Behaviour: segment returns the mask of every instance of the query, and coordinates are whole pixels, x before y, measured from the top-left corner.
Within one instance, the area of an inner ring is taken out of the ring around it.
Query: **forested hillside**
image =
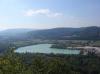
[[[3,56],[0,56],[0,74],[100,74],[100,57],[98,57],[94,55],[90,54],[86,56],[80,55],[57,55],[49,54],[51,55],[41,54],[28,54],[30,53],[22,54],[16,54],[12,52],[6,52],[8,53]]]
[[[100,39],[100,27],[93,26],[91,27],[76,28],[57,28],[51,29],[41,30],[29,32],[28,35],[29,37],[34,38],[49,39],[62,39],[73,40],[71,39],[78,40],[96,40]]]

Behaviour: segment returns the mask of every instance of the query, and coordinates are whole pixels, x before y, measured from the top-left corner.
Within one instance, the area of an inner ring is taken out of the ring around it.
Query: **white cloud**
[[[26,11],[24,15],[27,16],[32,16],[39,15],[43,15],[49,17],[58,17],[64,15],[62,13],[54,12],[49,9],[39,9],[35,10],[31,9],[27,11]]]

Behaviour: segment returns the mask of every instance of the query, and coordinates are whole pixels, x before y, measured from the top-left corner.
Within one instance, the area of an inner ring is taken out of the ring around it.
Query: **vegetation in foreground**
[[[2,56],[0,56],[0,74],[100,74],[100,57],[96,56],[92,54],[88,54],[87,56],[79,55],[57,55],[49,54],[51,55],[41,54],[32,54],[28,53],[24,54],[13,53],[13,51],[9,52],[6,52],[8,53]]]

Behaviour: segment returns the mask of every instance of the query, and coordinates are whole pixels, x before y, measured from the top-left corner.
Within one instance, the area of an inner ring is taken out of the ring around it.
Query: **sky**
[[[4,29],[21,28],[25,28],[42,29],[48,28],[63,27],[80,27],[95,26],[99,26],[100,24],[100,0],[0,0],[0,30]]]

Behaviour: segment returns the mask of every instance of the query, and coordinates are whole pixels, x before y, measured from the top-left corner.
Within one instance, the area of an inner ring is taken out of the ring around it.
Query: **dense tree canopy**
[[[100,67],[100,58],[96,56],[92,55],[85,56],[81,55],[57,55],[49,54],[51,55],[41,54],[32,54],[28,53],[24,54],[17,54],[16,52],[16,54],[11,51],[12,52],[8,52],[6,55],[0,56],[0,74],[100,74],[100,69],[99,71]]]

